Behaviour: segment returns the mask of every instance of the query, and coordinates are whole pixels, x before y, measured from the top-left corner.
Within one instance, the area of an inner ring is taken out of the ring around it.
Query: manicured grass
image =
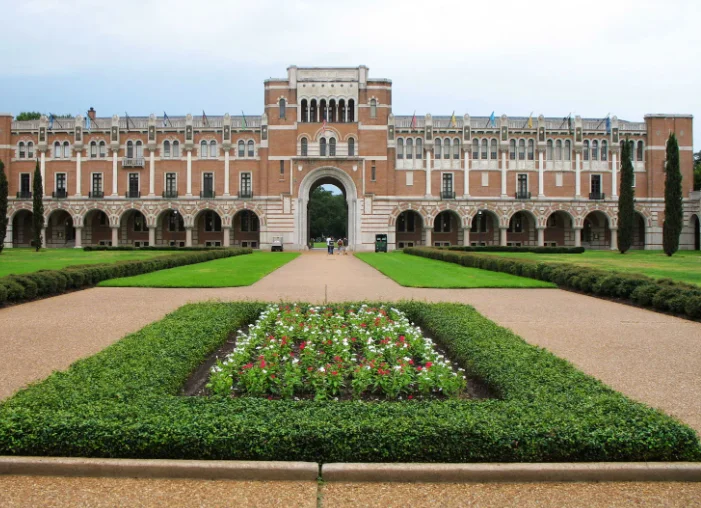
[[[164,270],[136,276],[113,279],[101,282],[98,286],[119,287],[234,287],[251,285],[278,268],[297,257],[300,253],[292,252],[273,253],[269,252],[254,252],[253,254],[222,259]]]
[[[355,253],[356,257],[369,264],[401,285],[407,287],[440,288],[552,288],[557,286],[550,283],[503,273],[460,266],[456,264],[409,255],[402,252],[390,253]]]
[[[588,250],[581,254],[544,254],[522,253],[487,253],[490,255],[510,258],[572,264],[574,265],[621,272],[642,274],[656,279],[667,278],[677,281],[701,285],[701,251],[679,251],[671,257],[666,256],[662,251],[630,251],[623,255],[616,251],[600,251]]]
[[[0,277],[12,274],[21,274],[35,272],[39,270],[58,270],[68,266],[90,264],[111,263],[130,260],[143,259],[166,255],[170,252],[158,251],[99,251],[87,252],[80,249],[57,249],[53,248],[43,249],[38,252],[29,248],[4,249],[0,255]]]
[[[314,242],[313,244],[313,248],[316,248],[325,249],[327,246],[325,242]]]

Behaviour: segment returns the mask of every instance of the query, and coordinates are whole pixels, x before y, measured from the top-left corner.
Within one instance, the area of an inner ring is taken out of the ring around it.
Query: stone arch
[[[571,223],[571,227],[574,227],[577,222],[577,217],[570,209],[566,208],[552,208],[541,215],[542,221],[541,226],[547,226],[548,219],[554,214],[558,213],[562,213],[569,217]]]
[[[130,207],[122,210],[119,216],[120,220],[118,237],[120,245],[144,245],[149,239],[149,219],[140,207]]]
[[[193,226],[192,241],[193,245],[224,246],[224,231],[225,227],[224,222],[225,215],[221,211],[220,207],[205,207],[198,207],[197,211],[193,213]],[[210,213],[214,214],[209,222],[207,215]]]
[[[639,205],[635,205],[635,211],[640,214],[643,218],[645,222],[645,227],[647,229],[653,226],[653,219],[652,215],[647,207]]]
[[[30,207],[21,206],[16,207],[9,219],[9,226],[11,226],[12,235],[11,239],[13,247],[31,247],[33,242],[33,236],[32,232],[33,228],[32,223],[33,213]]]
[[[611,238],[612,218],[604,209],[599,209],[595,208],[586,211],[581,218],[582,222],[582,243],[586,248],[593,249],[609,249],[611,246]]]
[[[575,235],[579,234],[579,230],[574,229],[576,221],[575,217],[568,208],[555,208],[548,211],[544,216],[544,244],[547,246],[554,246],[561,247],[565,246],[572,247],[575,245]]]
[[[260,248],[260,240],[262,225],[260,217],[252,207],[242,207],[235,210],[231,218],[233,239],[234,246],[254,248]],[[246,214],[251,214],[255,216],[255,223],[252,216],[247,217]],[[256,227],[251,227],[256,223]]]
[[[237,201],[227,214],[227,220],[232,221],[235,214],[239,211],[246,209],[253,211],[258,217],[260,224],[261,228],[265,228],[267,225],[267,216],[264,211],[262,207],[258,204],[245,201],[242,203]]]
[[[396,225],[396,221],[401,213],[407,210],[412,210],[418,213],[421,217],[423,224],[428,226],[429,222],[432,226],[432,218],[429,211],[423,206],[415,204],[411,202],[403,202],[396,206],[389,215],[388,226],[393,229]]]
[[[83,243],[86,245],[109,245],[113,242],[112,231],[112,227],[118,227],[119,223],[119,215],[116,216],[117,221],[114,225],[113,218],[101,204],[83,211],[82,215],[83,235]]]
[[[155,222],[156,228],[156,235],[155,242],[157,245],[176,246],[185,245],[186,239],[186,226],[187,228],[186,215],[180,209],[168,206],[162,209],[157,213]],[[174,228],[170,228],[171,221],[170,217],[172,214],[175,218],[172,223]]]
[[[470,244],[474,243],[479,246],[500,245],[500,229],[502,225],[503,219],[496,207],[488,206],[477,206],[471,216],[470,227]]]
[[[75,244],[75,226],[73,216],[67,208],[55,207],[46,213],[44,246],[49,247],[73,247]]]
[[[432,241],[434,245],[437,243],[441,246],[450,246],[464,244],[464,219],[459,212],[457,207],[440,206],[433,210],[435,214],[432,219],[433,224]]]

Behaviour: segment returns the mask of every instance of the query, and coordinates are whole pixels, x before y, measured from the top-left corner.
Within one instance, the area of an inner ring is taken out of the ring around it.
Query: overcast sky
[[[701,0],[592,0],[575,3],[567,0],[433,1],[356,0],[352,2],[276,0],[157,0],[108,2],[100,0],[0,0],[4,21],[0,36],[0,111],[15,113],[26,110],[77,114],[95,106],[99,116],[158,114],[225,114],[261,114],[263,105],[263,79],[286,76],[286,66],[369,66],[371,77],[392,79],[394,114],[463,115],[530,115],[562,116],[605,117],[608,112],[626,120],[641,121],[645,113],[701,113],[701,68],[698,64],[701,47]],[[695,151],[700,150],[701,128],[695,129]]]

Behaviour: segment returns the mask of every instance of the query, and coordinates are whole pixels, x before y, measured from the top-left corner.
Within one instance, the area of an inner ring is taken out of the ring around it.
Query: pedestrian
[[[348,249],[348,239],[344,237],[343,239],[344,251],[344,255],[347,255]]]
[[[327,250],[327,254],[332,254],[332,241],[331,237],[327,237],[326,240]]]
[[[330,248],[329,254],[332,255],[334,254],[335,241],[333,237],[330,237],[329,240],[329,250]]]
[[[339,238],[337,243],[338,247],[338,255],[340,255],[343,253],[344,245],[343,239]]]

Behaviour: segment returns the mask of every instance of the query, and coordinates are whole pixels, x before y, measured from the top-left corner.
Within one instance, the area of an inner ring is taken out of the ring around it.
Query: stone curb
[[[319,464],[310,462],[260,461],[226,461],[139,459],[38,457],[0,457],[0,475],[74,476],[103,477],[177,478],[288,481],[316,481],[319,474]]]
[[[386,464],[376,463],[331,463],[322,465],[321,476],[325,482],[448,482],[457,483],[470,482],[474,483],[505,482],[546,482],[639,481],[643,482],[662,481],[701,482],[701,463],[685,462],[664,463],[660,462],[648,462],[630,463],[549,463],[527,464],[502,463],[488,464],[427,464],[405,463]]]

